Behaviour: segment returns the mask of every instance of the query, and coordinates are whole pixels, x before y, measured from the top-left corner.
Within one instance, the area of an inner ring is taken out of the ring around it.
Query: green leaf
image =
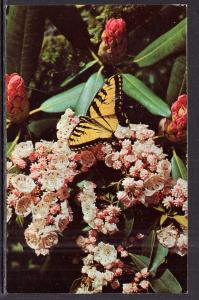
[[[45,16],[43,7],[29,6],[19,6],[11,5],[9,8],[8,20],[7,24],[6,45],[7,68],[6,72],[9,73],[17,72],[23,77],[27,86],[36,70],[40,51],[41,49],[44,32],[44,26]]]
[[[143,240],[142,247],[142,253],[143,255],[148,257],[150,262],[152,256],[153,250],[155,243],[156,236],[156,232],[155,230],[151,230],[149,234],[147,235],[146,239]]]
[[[178,294],[182,292],[182,289],[179,283],[172,273],[171,273],[169,269],[166,269],[162,275],[157,279],[152,279],[150,280],[150,284],[152,288],[155,293],[167,293]]]
[[[85,232],[86,232],[92,229],[89,225],[85,227],[80,231]]]
[[[78,76],[82,74],[87,70],[97,63],[97,60],[93,60],[93,61],[87,63],[83,69],[81,70],[76,74],[75,75],[68,78],[62,82],[60,86],[63,87],[67,85],[67,84],[71,82]]]
[[[134,217],[129,219],[124,215],[125,223],[124,233],[126,238],[131,234],[134,222]]]
[[[146,267],[148,268],[149,262],[149,258],[145,256],[141,255],[133,254],[134,253],[129,253],[129,255],[133,263],[136,267],[138,271],[139,271]]]
[[[80,96],[85,85],[85,83],[81,83],[72,88],[67,90],[52,97],[46,100],[46,101],[42,103],[41,107],[40,107],[42,111],[50,113],[58,113],[63,112],[68,108],[70,108],[74,110],[78,100]]]
[[[144,83],[134,76],[130,74],[122,74],[123,78],[123,90],[127,95],[135,100],[141,104],[150,112],[155,115],[163,116],[168,117],[170,116],[170,109],[167,103],[166,103],[159,97],[152,92]]]
[[[184,216],[178,215],[176,215],[172,218],[174,219],[181,225],[187,228],[188,226],[188,219]]]
[[[178,178],[183,178],[181,179],[187,180],[187,169],[185,165],[181,159],[176,153],[174,149],[173,154],[173,156],[171,160],[172,175],[173,179],[177,181]]]
[[[49,6],[45,6],[45,11],[47,16],[51,21],[57,28],[59,32],[65,36],[67,40],[68,40],[72,43],[73,47],[82,49],[85,53],[88,48],[88,46],[90,41],[87,29],[86,23],[82,18],[79,11],[75,5],[47,5]]]
[[[11,247],[13,252],[18,252],[19,253],[23,252],[23,245],[19,242],[15,244],[12,244]]]
[[[87,81],[80,96],[75,109],[77,115],[85,115],[88,109],[88,108],[92,101],[95,95],[102,86],[104,82],[104,79],[101,73],[97,72],[93,74],[92,74]]]
[[[55,128],[58,121],[58,119],[56,118],[45,118],[47,119],[42,119],[34,121],[31,122],[28,126],[29,131],[33,133],[36,137],[40,137],[42,134],[42,133],[51,128]]]
[[[157,241],[155,249],[153,255],[151,263],[149,267],[149,271],[153,273],[156,273],[157,270],[160,265],[165,262],[165,259],[168,253],[168,248],[164,247]]]
[[[187,19],[185,18],[179,23],[174,27],[159,37],[154,41],[150,44],[143,50],[134,58],[134,62],[138,64],[140,68],[141,67],[144,67],[152,65],[156,63],[169,55],[185,48],[186,44],[186,37]]]
[[[23,227],[24,221],[24,217],[23,216],[19,216],[19,214],[16,218],[16,223],[17,223],[19,227]]]
[[[167,213],[166,213],[162,215],[160,219],[160,224],[162,227],[162,225],[166,220],[168,217]]]
[[[179,95],[185,92],[186,78],[186,57],[184,56],[179,56],[175,61],[172,68],[167,91],[166,99],[169,104],[173,103],[177,99]]]

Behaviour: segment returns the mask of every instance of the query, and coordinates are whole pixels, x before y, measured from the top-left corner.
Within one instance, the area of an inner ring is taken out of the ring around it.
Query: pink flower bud
[[[50,207],[50,213],[54,215],[60,212],[60,205],[59,204],[55,204],[51,209]]]
[[[54,217],[50,215],[48,215],[46,219],[46,223],[47,225],[55,223],[54,222]]]
[[[24,81],[22,77],[16,73],[12,73],[11,75],[7,74],[5,80],[6,78],[6,106],[8,115],[10,120],[15,123],[19,123],[23,121],[23,120],[27,118],[29,111],[29,104],[26,93],[25,88]]]
[[[98,54],[104,63],[114,63],[118,62],[126,55],[127,47],[127,39],[126,28],[126,24],[124,20],[120,18],[121,19],[110,18],[106,23],[105,29],[102,34],[102,41],[99,48]]]
[[[172,119],[163,118],[160,122],[159,125],[159,133],[165,135],[170,141],[180,143],[180,142],[184,142],[186,140],[186,136],[187,116],[187,95],[182,95],[178,97],[178,98],[173,104],[171,108],[172,115]]]

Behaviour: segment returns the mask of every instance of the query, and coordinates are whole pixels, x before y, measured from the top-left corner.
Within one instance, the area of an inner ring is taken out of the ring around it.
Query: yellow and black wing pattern
[[[84,116],[80,117],[80,121],[76,127],[73,130],[69,138],[69,144],[70,148],[76,150],[85,148],[102,142],[105,140],[111,139],[119,123],[124,126],[128,124],[128,120],[123,110],[122,82],[122,78],[120,74],[116,74],[105,81],[104,85],[95,96],[91,104],[88,109],[87,116],[83,117]]]

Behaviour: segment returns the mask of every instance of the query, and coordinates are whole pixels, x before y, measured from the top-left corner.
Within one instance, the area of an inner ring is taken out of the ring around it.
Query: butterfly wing
[[[80,117],[80,121],[76,127],[73,130],[69,138],[69,144],[70,148],[76,150],[91,146],[97,144],[106,140],[110,139],[113,133],[109,131],[98,125],[95,121],[88,117]]]
[[[115,132],[119,122],[121,125],[125,125],[129,122],[123,110],[123,106],[122,83],[122,79],[121,75],[117,74],[107,79],[100,91],[96,95],[89,108],[87,113],[88,117],[96,120],[100,125],[108,130]]]
[[[120,121],[123,126],[127,119],[123,112],[122,107],[122,77],[118,74],[117,74],[107,79],[103,86],[98,93],[97,93],[88,109],[87,116],[85,117],[80,117],[80,122],[74,129],[71,134],[69,138],[69,145],[71,149],[80,149],[84,147],[93,145],[103,141],[111,138],[117,127]]]

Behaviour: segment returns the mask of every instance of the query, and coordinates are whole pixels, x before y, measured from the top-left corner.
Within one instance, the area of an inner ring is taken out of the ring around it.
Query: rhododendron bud
[[[10,120],[15,123],[19,123],[23,121],[23,120],[27,118],[29,111],[29,104],[26,93],[25,88],[24,81],[22,77],[16,73],[11,73],[13,74],[6,74],[6,103],[7,113]]]
[[[105,29],[102,34],[102,41],[99,48],[98,54],[101,59],[104,63],[110,63],[108,64],[119,62],[126,55],[127,49],[127,39],[126,28],[126,24],[124,20],[120,18],[121,19],[110,18],[106,23]]]
[[[172,119],[163,118],[160,122],[159,125],[159,133],[165,135],[170,141],[179,143],[181,142],[185,142],[186,138],[187,115],[187,95],[185,94],[178,97],[178,98],[173,104],[171,108],[172,115]]]

